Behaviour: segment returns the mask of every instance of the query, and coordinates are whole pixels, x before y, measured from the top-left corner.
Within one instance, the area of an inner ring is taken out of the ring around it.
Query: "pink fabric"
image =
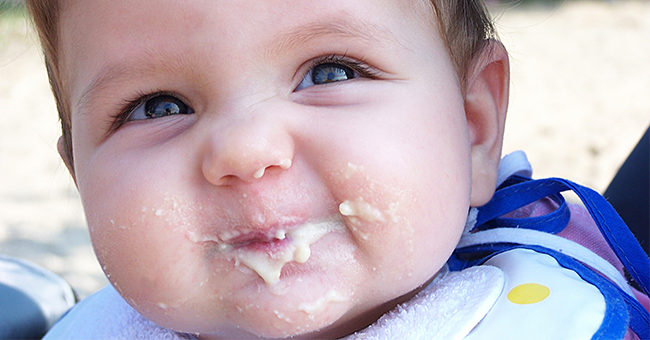
[[[571,215],[570,221],[565,229],[557,235],[581,244],[612,264],[623,274],[623,266],[600,232],[598,228],[586,209],[580,205],[574,204],[569,204]],[[557,209],[558,205],[550,199],[545,198],[509,213],[505,217],[517,218],[532,217],[545,215]],[[632,288],[636,298],[646,309],[650,311],[650,299],[644,294]],[[624,339],[628,340],[639,339],[629,328]]]

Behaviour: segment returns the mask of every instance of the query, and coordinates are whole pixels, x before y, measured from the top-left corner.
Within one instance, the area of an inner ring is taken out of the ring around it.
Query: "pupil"
[[[188,110],[187,106],[181,101],[173,97],[164,95],[162,96],[155,97],[149,100],[145,104],[145,109],[146,115],[150,118],[156,118],[170,115],[179,114],[186,114]]]

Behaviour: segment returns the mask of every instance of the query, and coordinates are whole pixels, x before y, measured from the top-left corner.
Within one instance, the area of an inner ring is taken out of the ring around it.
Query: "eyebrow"
[[[130,67],[126,67],[124,64],[119,63],[115,64],[111,64],[102,68],[99,74],[93,78],[89,85],[85,88],[75,106],[78,112],[85,113],[85,109],[88,104],[88,100],[93,97],[96,92],[101,92],[110,83],[114,80],[119,78],[123,75],[129,73]]]
[[[345,13],[338,13],[337,17],[333,19],[328,17],[318,22],[291,28],[279,33],[267,44],[266,55],[273,57],[281,55],[283,51],[292,51],[313,41],[326,37],[335,37],[351,39],[359,39],[367,43],[373,43],[382,45],[391,41],[397,41],[399,45],[405,48],[388,29],[380,25],[364,22]],[[165,50],[147,50],[127,62],[119,61],[104,66],[84,90],[75,106],[79,113],[86,113],[89,101],[99,92],[105,89],[112,83],[118,81],[124,82],[130,79],[153,75],[162,69],[179,69],[191,62],[182,54],[175,53]],[[170,63],[175,66],[169,68]]]
[[[271,46],[270,53],[277,55],[283,50],[288,51],[293,50],[313,40],[329,36],[347,38],[360,39],[368,43],[378,43],[382,44],[391,41],[398,41],[386,27],[361,21],[350,15],[343,13],[334,19],[323,22],[312,23],[308,25],[295,27],[280,33],[269,45]]]
[[[155,74],[163,69],[178,69],[183,68],[183,65],[188,64],[188,60],[181,54],[172,51],[160,50],[144,50],[144,52],[127,61],[121,60],[104,66],[84,90],[76,103],[75,108],[81,113],[87,113],[86,108],[90,100],[98,93],[109,87],[109,85],[115,82],[122,83],[134,79],[150,76]]]

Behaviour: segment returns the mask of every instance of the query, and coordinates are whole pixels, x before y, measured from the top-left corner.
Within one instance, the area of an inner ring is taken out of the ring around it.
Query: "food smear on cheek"
[[[339,205],[339,211],[342,215],[347,217],[354,216],[359,218],[367,222],[386,222],[383,214],[380,210],[366,202],[363,198],[360,197],[353,201],[346,200]]]
[[[369,174],[363,165],[348,162],[338,171],[333,171],[333,180],[338,180],[341,187],[354,188],[352,196],[348,194],[340,196],[339,212],[344,218],[345,222],[351,233],[361,241],[371,244],[381,243],[385,245],[389,242],[400,247],[399,266],[400,270],[392,272],[397,280],[412,276],[416,269],[416,263],[414,254],[416,247],[415,229],[411,221],[412,216],[408,213],[411,202],[417,202],[417,191],[398,177],[393,178],[382,176],[383,181],[378,181]],[[371,268],[375,271],[376,267]]]
[[[395,212],[397,208],[397,204],[391,204],[388,209],[383,211],[365,201],[361,196],[353,200],[344,200],[339,206],[339,212],[348,220],[350,228],[364,240],[368,240],[370,235],[368,231],[364,232],[363,229],[369,225],[388,222],[395,223],[398,221]]]
[[[386,210],[382,210],[365,200],[364,197],[383,197],[388,193],[390,197],[400,198],[401,196],[398,191],[373,180],[366,174],[363,166],[348,163],[344,170],[341,172],[345,180],[344,184],[359,185],[360,182],[367,188],[359,190],[355,199],[345,199],[339,205],[339,213],[355,224],[364,223],[393,223],[398,222],[397,212],[399,207],[399,202],[391,202]]]

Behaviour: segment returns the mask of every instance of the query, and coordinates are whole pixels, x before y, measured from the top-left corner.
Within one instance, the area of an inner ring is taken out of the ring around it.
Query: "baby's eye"
[[[179,114],[191,114],[195,112],[181,100],[173,96],[164,94],[157,94],[159,95],[154,95],[149,98],[144,98],[141,102],[132,112],[128,119],[129,120],[141,120]]]
[[[315,66],[307,72],[295,91],[298,91],[311,86],[328,84],[329,83],[345,81],[359,77],[359,75],[349,67],[338,63],[323,63]]]

